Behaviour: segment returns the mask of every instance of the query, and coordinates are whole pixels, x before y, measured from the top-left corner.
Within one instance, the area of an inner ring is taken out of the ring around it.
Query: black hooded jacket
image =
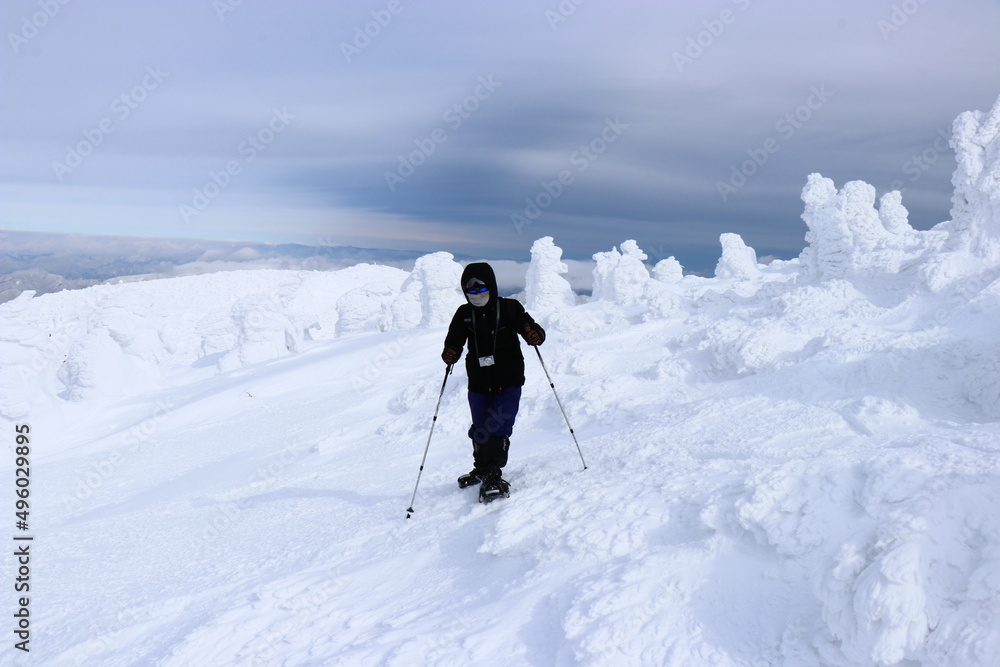
[[[544,332],[517,300],[498,297],[496,277],[492,268],[488,263],[472,263],[465,268],[461,280],[462,289],[471,278],[477,278],[488,286],[490,298],[484,307],[475,307],[468,303],[459,306],[454,315],[445,340],[445,346],[461,351],[467,342],[466,366],[470,391],[487,394],[494,393],[506,387],[524,386],[524,361],[517,335],[524,335],[526,324],[544,336]],[[490,366],[481,366],[478,359],[490,355],[494,356],[494,364]]]

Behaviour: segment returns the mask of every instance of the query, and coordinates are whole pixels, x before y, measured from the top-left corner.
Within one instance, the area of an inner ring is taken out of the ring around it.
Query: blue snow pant
[[[518,409],[521,395],[521,387],[508,387],[495,394],[485,394],[469,391],[468,395],[472,418],[472,424],[468,433],[473,442],[475,468],[485,472],[492,468],[502,468],[506,465],[508,457],[509,441]]]

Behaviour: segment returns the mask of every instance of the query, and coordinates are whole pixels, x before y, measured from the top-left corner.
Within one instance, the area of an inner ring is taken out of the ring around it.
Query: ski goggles
[[[469,294],[475,295],[485,293],[489,291],[489,287],[484,286],[480,287],[476,287],[465,290]]]

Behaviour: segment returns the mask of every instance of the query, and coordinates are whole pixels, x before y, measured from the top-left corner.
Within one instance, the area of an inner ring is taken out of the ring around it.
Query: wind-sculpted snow
[[[525,297],[549,334],[541,351],[585,454],[589,470],[583,468],[547,380],[528,351],[524,392],[511,447],[511,498],[483,507],[453,482],[471,463],[464,373],[460,364],[446,384],[411,520],[403,520],[445,371],[439,357],[446,324],[462,297],[456,285],[462,268],[447,252],[421,258],[411,273],[366,264],[335,272],[255,271],[96,287],[0,304],[0,412],[46,433],[32,466],[47,487],[38,497],[50,585],[34,617],[42,664],[382,664],[982,666],[1000,665],[1000,255],[996,253],[997,113],[960,116],[954,138],[958,161],[954,219],[925,232],[911,229],[900,193],[877,196],[872,186],[809,176],[803,191],[808,246],[798,258],[762,265],[740,236],[724,234],[715,277],[684,276],[676,259],[661,260],[650,272],[634,239],[597,254],[592,299],[567,293],[560,250],[548,236],[534,243]]]

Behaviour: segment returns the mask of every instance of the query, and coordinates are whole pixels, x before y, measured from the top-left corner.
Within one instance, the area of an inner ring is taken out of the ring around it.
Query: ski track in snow
[[[16,422],[32,426],[32,655],[3,657],[16,665],[789,665],[1000,665],[1000,344],[995,325],[1000,307],[1000,191],[988,175],[1000,168],[1000,107],[958,118],[955,219],[925,233],[910,229],[900,200],[886,196],[875,209],[873,188],[811,176],[803,194],[809,246],[798,260],[761,266],[739,237],[724,234],[716,278],[681,277],[676,260],[663,260],[650,275],[634,241],[596,256],[594,300],[576,304],[552,238],[536,241],[524,301],[549,332],[542,353],[584,450],[585,470],[532,348],[525,347],[527,380],[506,471],[513,495],[484,507],[454,481],[471,464],[464,368],[449,377],[411,519],[404,519],[445,370],[439,356],[447,321],[458,302],[456,264],[446,252],[420,258],[411,274],[366,264],[336,272],[248,271],[98,287],[0,304],[0,412],[9,434]]]

